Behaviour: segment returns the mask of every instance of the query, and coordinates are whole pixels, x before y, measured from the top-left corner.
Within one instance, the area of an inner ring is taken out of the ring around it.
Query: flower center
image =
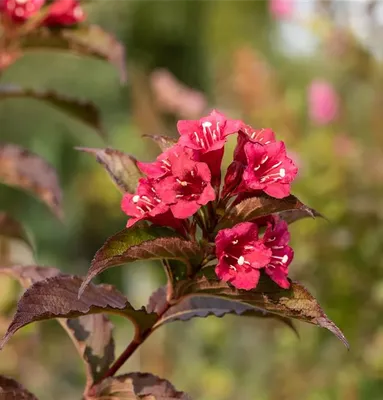
[[[212,129],[213,124],[208,121],[206,121],[202,123],[202,135],[197,133],[198,132],[193,132],[196,142],[204,149],[206,149],[212,146],[216,141],[221,139],[221,131],[219,126],[219,122],[216,123],[216,129]]]

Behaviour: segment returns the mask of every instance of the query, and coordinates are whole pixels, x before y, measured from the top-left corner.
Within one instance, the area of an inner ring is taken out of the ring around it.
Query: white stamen
[[[288,255],[284,255],[282,259],[282,263],[286,264],[289,258]]]
[[[253,250],[254,248],[254,247],[249,245],[245,245],[244,248],[246,250]]]
[[[275,241],[276,237],[271,237],[273,238],[269,238],[266,242],[270,242]]]
[[[24,4],[29,0],[16,0],[16,3],[20,5]]]
[[[236,266],[230,265],[230,269],[234,269],[232,270],[236,271],[238,270],[234,267]]]
[[[133,195],[132,201],[133,199],[133,203],[137,203],[140,199],[140,196],[139,195],[135,195],[134,197]]]
[[[279,250],[277,249],[282,249],[285,247],[283,246],[272,246],[272,249]]]
[[[238,265],[242,266],[244,264],[245,260],[243,256],[241,256],[239,257],[237,263],[238,261]]]
[[[210,128],[212,125],[212,123],[208,121],[204,122],[202,124],[203,129]]]
[[[279,172],[279,173],[282,178],[285,177],[285,169],[283,168],[281,168]]]
[[[236,240],[233,240],[232,243],[234,245],[236,245],[238,242],[237,238]]]
[[[260,170],[258,169],[262,166],[260,165],[258,165],[258,166],[254,168],[254,171]]]
[[[263,157],[260,163],[263,164],[267,161],[269,157],[267,155]]]

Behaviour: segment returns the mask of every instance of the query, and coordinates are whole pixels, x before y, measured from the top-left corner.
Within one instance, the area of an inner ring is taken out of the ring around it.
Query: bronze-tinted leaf
[[[277,199],[264,194],[246,199],[235,205],[224,215],[218,225],[217,229],[227,228],[241,222],[250,221],[270,214],[283,212],[286,211],[290,211],[290,219],[294,212],[298,212],[301,218],[305,215],[315,218],[314,217],[320,214],[305,205],[298,199],[292,195],[282,199]]]
[[[105,31],[100,27],[95,25],[87,26],[83,25],[75,29],[62,29],[53,31],[45,28],[41,28],[26,36],[23,41],[22,46],[24,51],[33,50],[66,50],[76,54],[92,57],[108,61],[117,68],[122,83],[127,82],[127,77],[124,46],[111,34]]]
[[[48,205],[55,215],[61,218],[63,214],[62,207],[62,195],[57,176],[54,168],[41,158],[29,151],[13,144],[0,145],[0,182],[10,185],[18,187],[31,192]]]
[[[95,399],[100,400],[192,400],[186,393],[177,391],[169,381],[160,378],[154,375],[146,373],[132,373],[116,377],[108,378],[103,381],[92,390],[92,394],[87,397],[87,400]]]
[[[113,325],[107,317],[103,314],[95,314],[91,315],[84,315],[79,318],[73,319],[64,319],[66,325],[62,324],[71,338],[84,362],[87,370],[87,378],[89,386],[100,379],[106,372],[115,359],[114,352],[115,347],[112,333],[113,331]]]
[[[220,318],[228,314],[239,315],[248,317],[269,318],[278,320],[288,326],[298,335],[296,328],[290,319],[279,315],[273,314],[261,309],[234,301],[222,298],[218,298],[213,296],[198,296],[190,295],[182,299],[167,310],[153,328],[158,328],[164,324],[176,321],[187,321],[195,317],[204,318],[210,316],[215,316]],[[162,287],[153,293],[149,300],[147,308],[148,311],[158,312],[164,309],[166,302],[166,287]]]
[[[149,138],[155,142],[160,148],[163,152],[167,150],[177,143],[176,139],[171,137],[159,135],[152,135],[146,134],[142,136],[145,138]]]
[[[37,398],[23,387],[23,386],[16,381],[10,378],[0,375],[0,400],[37,400]]]
[[[53,267],[45,267],[34,265],[29,265],[23,266],[19,265],[15,265],[11,267],[4,267],[0,268],[0,272],[8,275],[19,281],[21,285],[25,288],[27,288],[39,281],[56,276],[60,274],[59,270]]]
[[[327,329],[337,336],[348,348],[349,346],[345,337],[340,330],[326,315],[315,298],[298,282],[291,282],[291,287],[287,290],[281,288],[267,277],[263,276],[255,289],[249,291],[243,290],[238,290],[228,283],[218,280],[208,279],[205,277],[194,280],[179,282],[176,288],[176,297],[205,295],[214,296],[235,301],[261,309],[271,313],[313,324]]]
[[[100,113],[96,106],[92,103],[88,101],[60,94],[54,91],[37,90],[28,88],[24,88],[13,85],[0,86],[0,101],[3,100],[22,98],[27,98],[41,101],[48,105],[53,107],[63,112],[72,118],[82,122],[98,132],[101,136],[105,137],[106,134],[102,125]]]
[[[96,254],[82,286],[80,293],[95,276],[109,268],[137,260],[160,259],[174,259],[183,261],[187,265],[199,262],[201,250],[195,242],[188,241],[177,236],[175,232],[167,228],[156,226],[135,226],[125,229],[109,238]]]
[[[300,220],[306,218],[311,217],[311,218],[315,217],[319,217],[325,219],[326,219],[323,215],[314,209],[310,208],[307,209],[299,209],[289,210],[283,211],[278,213],[279,217],[284,220],[289,224]]]
[[[7,266],[21,263],[25,264],[33,263],[34,261],[33,247],[24,229],[20,223],[4,212],[0,212],[0,266]]]
[[[96,314],[106,312],[121,315],[130,319],[135,325],[137,330],[145,330],[151,327],[155,322],[157,318],[155,314],[148,314],[145,309],[135,310],[129,303],[126,298],[111,285],[88,285],[81,298],[78,298],[78,292],[82,282],[81,278],[75,276],[65,275],[60,275],[34,283],[23,295],[18,304],[16,313],[10,326],[6,334],[0,343],[1,348],[17,330],[26,325],[32,322],[57,318],[75,318],[83,315]]]
[[[84,315],[74,319],[59,318],[58,321],[71,338],[80,355],[84,361],[87,371],[88,386],[104,374],[110,365],[114,360],[114,343],[112,335],[113,326],[107,317],[103,314],[93,314],[89,315]],[[59,275],[61,271],[52,267],[30,266],[14,266],[10,268],[0,268],[0,273],[4,273],[12,276],[20,282],[23,287],[27,288],[39,281]]]
[[[104,166],[104,167],[118,188],[123,192],[134,193],[138,185],[138,181],[143,175],[137,166],[137,160],[133,157],[121,151],[109,148],[104,149],[88,148],[77,148],[78,150],[93,154],[96,158],[97,162]]]

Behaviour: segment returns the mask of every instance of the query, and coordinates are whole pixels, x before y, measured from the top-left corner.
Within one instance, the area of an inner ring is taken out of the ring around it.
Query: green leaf
[[[137,165],[137,160],[133,157],[121,151],[109,148],[104,149],[88,148],[81,148],[79,147],[75,149],[94,155],[96,157],[96,161],[102,165],[106,170],[118,188],[123,192],[134,193],[137,187],[139,179],[143,176]]]
[[[88,101],[63,95],[53,91],[37,90],[29,88],[24,88],[13,85],[2,85],[0,88],[0,101],[12,99],[28,98],[43,102],[47,105],[53,107],[66,114],[70,117],[79,121],[85,124],[99,133],[102,137],[106,137],[106,134],[102,125],[100,113],[96,106],[92,103]]]
[[[107,378],[98,385],[94,387],[86,397],[87,400],[141,400],[192,400],[186,393],[177,391],[169,381],[160,378],[152,374],[135,372],[116,377]]]
[[[187,321],[193,318],[205,318],[209,316],[215,316],[220,318],[228,314],[257,318],[274,319],[278,320],[288,326],[298,335],[296,328],[290,319],[274,314],[265,311],[256,307],[240,303],[236,301],[205,295],[206,296],[190,295],[185,298],[181,298],[180,301],[169,308],[156,323],[152,329],[156,329],[165,324],[176,321]],[[166,296],[166,288],[162,287],[151,295],[147,308],[148,312],[156,312],[157,314],[163,309],[167,301]]]
[[[88,285],[80,300],[77,295],[82,282],[81,278],[68,275],[58,275],[35,283],[27,289],[19,301],[15,315],[4,337],[0,342],[1,349],[4,345],[17,330],[33,322],[57,318],[74,318],[81,317],[78,324],[70,320],[66,324],[65,329],[71,331],[71,337],[76,340],[76,345],[89,368],[88,382],[94,382],[108,367],[113,360],[113,345],[111,337],[111,325],[103,316],[92,319],[83,317],[103,313],[111,313],[123,316],[131,320],[135,325],[137,335],[153,326],[158,316],[154,313],[147,313],[145,309],[135,310],[129,303],[126,298],[111,285]]]
[[[0,266],[3,267],[18,264],[27,264],[34,263],[34,254],[33,247],[26,232],[20,223],[4,212],[0,212]]]
[[[23,387],[23,386],[16,381],[10,378],[0,375],[0,399],[5,400],[37,400],[37,398]]]
[[[193,280],[179,282],[175,289],[175,298],[180,298],[186,296],[213,296],[239,302],[272,313],[280,315],[283,317],[295,319],[322,327],[328,329],[344,343],[347,348],[349,348],[349,344],[341,331],[326,315],[315,298],[310,294],[306,288],[298,282],[291,282],[290,289],[282,289],[269,278],[265,276],[262,276],[258,285],[255,289],[249,291],[236,289],[229,283],[215,279],[208,279],[204,277]]]
[[[201,259],[201,248],[194,242],[180,238],[172,229],[156,226],[146,226],[134,225],[133,227],[125,229],[110,237],[98,251],[92,261],[91,266],[81,288],[79,295],[94,277],[107,269],[130,262],[138,260],[171,259],[179,260],[183,262],[190,268],[191,265],[198,264]]]
[[[47,205],[60,220],[63,216],[62,205],[62,195],[56,172],[53,167],[37,155],[21,147],[11,144],[0,145],[0,183],[2,183],[20,188],[28,191],[32,193]]]
[[[242,222],[251,221],[261,217],[276,213],[287,212],[290,212],[284,216],[287,219],[293,220],[295,214],[297,214],[296,219],[300,219],[306,217],[322,216],[319,213],[303,204],[299,199],[292,195],[282,199],[277,199],[264,194],[260,196],[252,197],[244,200],[230,208],[222,217],[217,227],[217,231],[221,229],[231,227],[238,223]]]
[[[37,50],[45,51],[54,50],[64,50],[78,55],[90,57],[108,61],[117,68],[122,83],[127,82],[127,76],[124,47],[113,35],[105,31],[100,27],[96,25],[81,25],[80,27],[69,29],[51,30],[44,27],[29,34],[23,38],[22,47],[24,51]]]
[[[177,143],[176,139],[171,137],[158,135],[152,135],[146,134],[142,136],[145,138],[149,138],[155,142],[160,148],[163,152],[169,149]]]

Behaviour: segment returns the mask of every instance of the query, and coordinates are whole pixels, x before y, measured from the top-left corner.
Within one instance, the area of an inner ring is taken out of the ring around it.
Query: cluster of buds
[[[66,26],[82,22],[85,18],[85,14],[78,0],[54,0],[51,4],[47,4],[48,8],[46,16],[41,24],[48,26],[53,26],[57,25]],[[0,0],[0,10],[13,21],[16,23],[22,23],[34,16],[46,5],[47,1],[45,0]]]
[[[293,257],[293,250],[288,245],[290,237],[286,223],[274,215],[248,222],[239,223],[230,228],[217,230],[218,210],[222,209],[226,210],[245,199],[265,194],[280,199],[289,195],[291,183],[297,174],[297,168],[292,160],[287,156],[284,142],[276,141],[274,132],[269,129],[255,129],[239,120],[231,120],[214,110],[208,116],[198,120],[187,120],[179,121],[177,126],[180,136],[177,142],[157,157],[156,161],[151,163],[138,162],[138,167],[146,177],[140,179],[136,192],[132,194],[125,194],[122,201],[122,209],[130,218],[126,226],[130,227],[142,219],[154,224],[171,227],[186,236],[195,236],[199,225],[202,237],[212,243],[217,261],[215,272],[219,278],[232,284],[237,288],[249,290],[256,287],[262,270],[281,287],[289,288],[288,267]],[[232,160],[222,181],[221,177],[221,166],[227,137],[232,134],[237,134],[237,143]]]

